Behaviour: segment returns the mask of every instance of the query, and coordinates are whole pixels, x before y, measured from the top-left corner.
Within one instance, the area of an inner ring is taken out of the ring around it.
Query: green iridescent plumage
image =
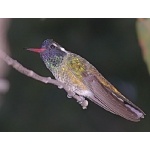
[[[86,97],[92,101],[106,110],[114,114],[116,114],[123,117],[128,120],[133,121],[135,122],[140,121],[141,118],[144,118],[145,113],[125,97],[110,83],[99,73],[97,69],[86,60],[80,56],[71,52],[67,51],[57,43],[52,40],[47,39],[43,43],[41,49],[40,55],[46,66],[52,73],[56,79],[57,80],[63,83],[67,86],[70,91],[80,96]],[[36,49],[31,51],[36,51],[37,53]],[[38,52],[40,51],[38,48]]]

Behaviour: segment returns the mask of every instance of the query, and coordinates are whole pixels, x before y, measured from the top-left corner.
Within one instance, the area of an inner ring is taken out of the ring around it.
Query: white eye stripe
[[[59,46],[54,43],[52,44],[56,47],[57,47]]]
[[[68,53],[64,48],[59,45],[58,45],[55,43],[53,43],[54,46],[59,48],[64,52]]]
[[[64,52],[69,53],[62,47],[59,48]]]

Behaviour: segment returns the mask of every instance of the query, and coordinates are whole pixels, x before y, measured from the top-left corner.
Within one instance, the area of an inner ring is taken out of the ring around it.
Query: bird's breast
[[[53,74],[57,80],[63,83],[68,86],[68,88],[72,91],[77,92],[79,95],[80,91],[83,95],[84,94],[89,90],[83,82],[82,77],[79,73],[79,75],[74,74],[68,67],[69,66],[63,65],[62,66],[58,68],[53,71]]]

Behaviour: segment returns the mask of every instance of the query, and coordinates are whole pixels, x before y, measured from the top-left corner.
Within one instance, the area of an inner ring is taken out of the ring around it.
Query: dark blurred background
[[[0,131],[85,131],[89,132],[106,131],[150,131],[150,81],[150,77],[142,57],[135,26],[136,19],[11,19],[8,35],[8,40],[11,51],[11,56],[23,65],[28,68],[43,76],[53,76],[46,68],[39,56],[39,55],[25,50],[26,47],[40,47],[44,39],[52,38],[66,49],[85,58],[97,68],[117,89],[138,106],[147,114],[144,119],[137,123],[131,122],[108,112],[91,102],[89,102],[88,110],[82,110],[81,106],[73,99],[68,99],[64,90],[60,90],[56,86],[49,84],[47,85],[23,75],[11,68],[8,77],[7,77],[10,83],[10,88],[6,95],[0,108]]]

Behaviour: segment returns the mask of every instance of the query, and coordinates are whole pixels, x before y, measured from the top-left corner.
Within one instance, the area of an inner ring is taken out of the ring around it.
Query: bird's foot
[[[79,98],[78,97],[77,102],[81,105],[83,109],[87,109],[88,103],[88,101],[82,96],[78,96]]]
[[[72,98],[72,97],[76,99],[79,104],[81,105],[83,109],[87,109],[88,103],[88,102],[83,96],[79,95],[76,94],[76,93],[69,90],[67,90],[67,96],[68,98]]]
[[[74,92],[70,91],[68,91],[67,97],[70,98],[74,97],[76,94]]]

